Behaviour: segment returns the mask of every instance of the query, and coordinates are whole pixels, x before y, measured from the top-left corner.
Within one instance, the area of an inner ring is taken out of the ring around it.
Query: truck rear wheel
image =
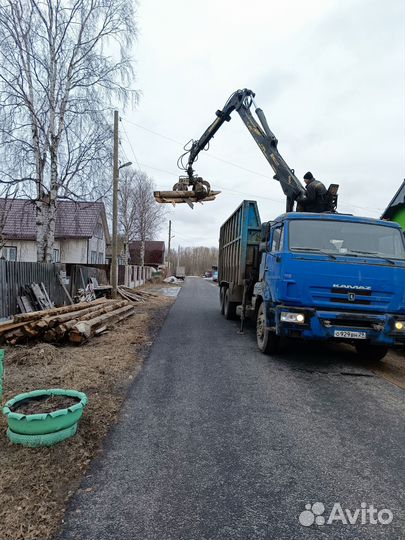
[[[236,308],[237,304],[235,302],[231,302],[229,299],[230,294],[228,288],[226,288],[224,294],[224,315],[227,320],[232,320],[236,318]]]
[[[278,348],[279,340],[278,336],[273,332],[269,331],[266,325],[265,305],[263,301],[259,307],[256,324],[256,328],[257,344],[260,351],[265,354],[272,354],[276,353]]]
[[[362,359],[372,361],[378,361],[383,359],[386,355],[388,351],[388,347],[383,346],[373,345],[369,343],[359,343],[355,345],[355,347],[358,354]]]

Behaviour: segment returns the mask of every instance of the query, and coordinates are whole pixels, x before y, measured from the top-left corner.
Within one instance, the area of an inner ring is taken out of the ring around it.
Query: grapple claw
[[[155,200],[159,203],[170,203],[174,205],[180,203],[186,203],[193,209],[193,203],[198,202],[213,201],[220,192],[221,191],[212,191],[209,182],[200,177],[192,177],[180,177],[178,182],[173,187],[173,191],[164,191],[154,192]]]

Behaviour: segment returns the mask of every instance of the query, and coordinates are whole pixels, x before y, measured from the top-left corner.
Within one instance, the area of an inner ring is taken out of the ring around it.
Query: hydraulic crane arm
[[[277,139],[270,129],[264,114],[254,103],[255,92],[247,89],[237,91],[231,95],[223,109],[216,112],[217,117],[198,140],[193,141],[191,148],[179,160],[181,164],[187,154],[188,155],[187,166],[183,167],[187,171],[188,185],[192,185],[194,189],[202,179],[195,176],[193,166],[200,152],[206,148],[210,141],[224,123],[230,121],[232,112],[236,110],[252,136],[274,171],[274,179],[278,180],[287,198],[287,211],[292,211],[294,203],[299,197],[305,194],[303,186],[295,175],[294,170],[289,167],[280,154],[277,147],[278,143]],[[173,189],[184,189],[186,178],[176,185]],[[253,102],[260,125],[255,118],[250,109]]]

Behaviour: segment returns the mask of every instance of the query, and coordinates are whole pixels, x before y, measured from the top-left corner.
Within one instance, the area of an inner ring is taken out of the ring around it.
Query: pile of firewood
[[[0,324],[0,339],[11,345],[25,342],[31,339],[40,339],[51,343],[69,341],[76,344],[83,343],[93,336],[98,335],[106,331],[109,325],[125,319],[134,313],[134,304],[126,300],[108,300],[104,298],[89,302],[84,302],[67,306],[28,313],[19,314],[14,316],[13,320]]]

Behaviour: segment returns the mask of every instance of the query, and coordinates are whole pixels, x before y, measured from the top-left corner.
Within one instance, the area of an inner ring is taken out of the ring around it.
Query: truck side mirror
[[[268,243],[270,238],[271,228],[274,222],[275,221],[268,221],[270,222],[263,223],[261,227],[261,235],[259,247],[259,252],[261,253],[266,252],[268,245]]]

